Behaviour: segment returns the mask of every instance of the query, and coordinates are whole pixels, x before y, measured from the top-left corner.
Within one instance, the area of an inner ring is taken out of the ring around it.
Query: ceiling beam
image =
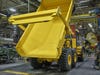
[[[33,2],[29,1],[29,4],[36,9],[37,9],[37,7]],[[20,1],[24,1],[23,2],[28,4],[28,0],[22,0]]]
[[[16,4],[21,4],[17,2],[16,1],[18,0],[9,0],[12,2]]]

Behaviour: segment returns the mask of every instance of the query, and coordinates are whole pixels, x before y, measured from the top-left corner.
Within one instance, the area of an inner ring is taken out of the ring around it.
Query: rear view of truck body
[[[42,0],[41,4],[36,13],[31,13],[12,17],[10,18],[15,20],[16,21],[11,23],[15,24],[19,24],[21,25],[26,23],[27,25],[28,23],[28,27],[25,30],[16,47],[18,52],[21,56],[30,57],[47,58],[57,58],[59,55],[59,49],[61,49],[64,41],[65,30],[65,26],[67,29],[68,32],[69,30],[67,21],[68,23],[69,21],[70,13],[72,6],[72,1],[70,0]],[[63,21],[59,15],[60,14],[63,18],[63,20],[64,18],[67,24],[67,26],[66,27],[65,25]],[[47,19],[47,21],[42,19],[45,19],[43,18]],[[26,22],[29,21],[30,23]],[[32,14],[32,18],[31,16]],[[40,18],[40,22],[39,20]],[[62,41],[62,45],[61,43]]]
[[[74,50],[73,52],[71,48],[67,48],[66,38],[64,37],[71,35],[72,33],[72,32],[69,26],[69,20],[71,15],[73,4],[73,0],[42,0],[42,1],[39,8],[38,8],[37,12],[30,13],[26,14],[24,14],[16,16],[11,16],[8,21],[14,25],[18,25],[24,32],[17,44],[16,48],[18,52],[21,56],[30,58],[31,60],[31,64],[34,68],[38,68],[43,64],[47,65],[47,64],[52,62],[55,61],[58,63],[61,70],[70,70],[73,64],[74,67],[76,63],[76,55]],[[27,24],[29,26],[25,27],[23,26]]]

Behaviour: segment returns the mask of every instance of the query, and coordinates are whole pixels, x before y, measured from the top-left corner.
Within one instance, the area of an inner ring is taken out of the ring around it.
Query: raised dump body
[[[37,12],[25,14],[20,15],[16,16],[11,16],[9,19],[9,21],[13,24],[18,25],[22,28],[23,28],[24,32],[22,36],[17,44],[16,48],[18,52],[21,56],[27,57],[44,58],[55,58],[55,59],[60,57],[62,48],[65,40],[64,37],[65,39],[65,33],[70,33],[70,29],[68,25],[70,16],[71,16],[72,7],[73,3],[73,0],[42,0],[42,1],[39,8],[38,8]],[[27,28],[22,27],[24,26],[21,26],[25,24],[28,24]]]

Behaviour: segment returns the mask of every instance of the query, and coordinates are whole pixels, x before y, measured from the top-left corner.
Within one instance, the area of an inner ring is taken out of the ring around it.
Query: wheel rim
[[[74,54],[74,61],[76,64],[77,61],[77,57],[75,52]]]
[[[71,55],[68,55],[68,65],[71,65],[72,62]]]

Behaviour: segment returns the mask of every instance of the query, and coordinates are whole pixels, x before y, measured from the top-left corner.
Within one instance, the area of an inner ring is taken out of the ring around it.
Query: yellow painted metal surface
[[[75,50],[77,46],[76,45],[76,38],[72,38],[72,48],[75,48]]]
[[[31,75],[28,73],[20,72],[8,70],[4,70],[6,71],[2,71],[6,73],[11,73],[11,75],[13,74],[18,75]]]
[[[26,24],[31,24],[41,22],[49,21],[53,19],[53,14],[56,14],[57,10],[57,8],[55,9],[45,11],[37,12],[36,12],[25,14],[20,15],[16,16],[12,16],[9,18],[9,22],[10,22],[15,25],[18,24],[18,25],[21,24],[19,25]]]
[[[65,36],[65,31],[66,29],[66,34],[70,34],[71,32],[71,30],[69,26],[69,21],[71,14],[73,4],[73,0],[42,0],[41,4],[37,11],[38,12],[32,13],[31,13],[15,16],[11,16],[9,19],[9,21],[13,24],[21,25],[26,24],[28,24],[28,27],[25,29],[23,34],[18,43],[16,47],[18,52],[21,56],[28,57],[45,58],[58,58],[60,54],[58,53],[61,53],[61,50],[65,40],[64,38]]]
[[[70,54],[69,53],[67,60],[68,58],[68,65],[71,65],[72,63],[72,58]]]
[[[22,25],[18,25],[18,27],[24,31],[26,28]]]
[[[77,55],[81,55],[82,53],[82,46],[77,46],[76,51]]]
[[[67,38],[66,43],[67,47],[69,48],[73,47],[72,48],[76,49],[77,45],[76,47],[76,38]],[[72,43],[71,44],[71,42],[72,42]]]
[[[66,41],[66,44],[67,48],[71,48],[71,46],[72,46],[70,41],[72,40],[68,38]]]

